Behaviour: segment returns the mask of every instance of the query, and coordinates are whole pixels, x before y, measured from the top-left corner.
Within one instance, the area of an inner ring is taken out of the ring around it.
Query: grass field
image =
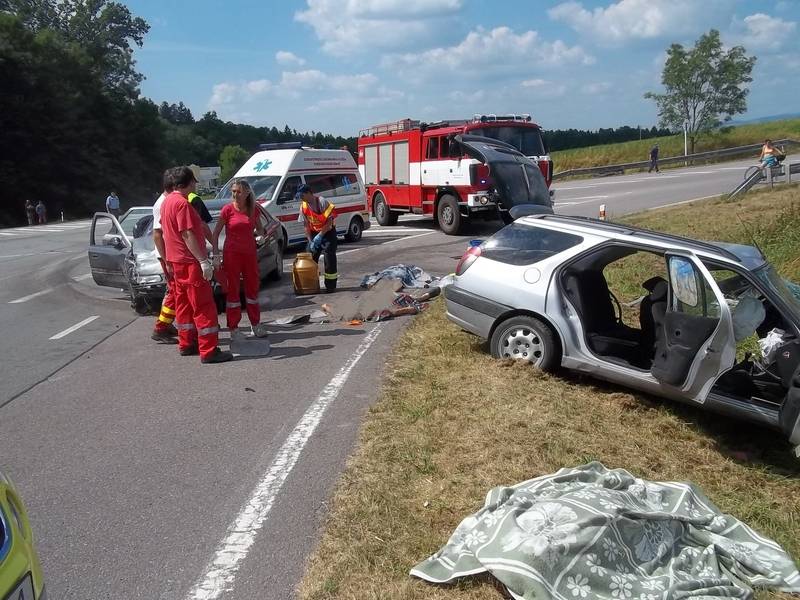
[[[552,156],[556,172],[573,169],[625,163],[649,160],[649,149],[657,142],[660,147],[660,158],[682,156],[684,151],[683,132],[672,136],[553,152]],[[767,138],[774,140],[788,138],[800,141],[800,119],[795,119],[737,126],[700,138],[694,152],[699,152],[758,143]]]
[[[496,361],[489,356],[484,345],[446,320],[440,300],[408,326],[393,352],[380,397],[365,418],[358,445],[336,489],[320,545],[312,557],[298,594],[302,599],[477,600],[499,599],[504,596],[489,577],[468,578],[452,586],[433,586],[411,578],[407,570],[443,545],[461,519],[481,507],[486,492],[494,486],[511,484],[597,459],[610,468],[624,468],[647,479],[693,481],[720,507],[780,543],[796,559],[800,557],[800,461],[791,457],[789,445],[773,432],[570,373],[546,374],[523,365]],[[641,226],[709,239],[748,242],[752,235],[785,275],[800,279],[800,188],[753,194],[738,202],[707,201],[637,215],[626,219]],[[758,598],[790,597],[761,591]],[[749,227],[742,227],[734,213]]]

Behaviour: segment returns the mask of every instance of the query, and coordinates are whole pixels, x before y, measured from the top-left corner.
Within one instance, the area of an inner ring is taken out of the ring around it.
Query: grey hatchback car
[[[488,340],[493,357],[525,360],[545,370],[563,366],[634,388],[775,428],[789,439],[800,457],[800,300],[756,247],[700,241],[592,219],[554,215],[524,216],[479,245],[469,249],[458,264],[454,283],[444,289],[448,318],[465,330]],[[623,305],[611,289],[640,289],[639,297]],[[618,282],[619,273],[647,273],[643,281]],[[743,343],[750,340],[749,348],[759,347],[758,356],[743,352]],[[639,269],[621,269],[625,263],[638,265]]]

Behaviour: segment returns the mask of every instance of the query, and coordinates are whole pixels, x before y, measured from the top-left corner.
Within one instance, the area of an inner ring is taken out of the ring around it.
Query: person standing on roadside
[[[114,190],[109,195],[106,200],[106,212],[111,213],[114,217],[118,218],[120,214],[120,201]]]
[[[175,325],[178,332],[180,354],[184,356],[200,354],[201,363],[217,363],[229,361],[234,357],[230,352],[220,350],[218,343],[219,324],[210,281],[213,276],[213,266],[206,253],[202,220],[188,202],[188,195],[195,191],[197,181],[192,170],[186,165],[173,170],[174,191],[165,198],[161,207],[161,222],[168,264],[173,276],[176,310]]]
[[[334,204],[323,198],[314,195],[307,184],[301,184],[297,189],[296,196],[302,200],[298,220],[304,223],[305,231],[308,242],[308,250],[312,255],[314,262],[318,261],[321,254],[325,256],[325,270],[324,277],[326,292],[330,293],[336,290],[338,277],[337,266],[337,247],[338,241],[335,226]]]
[[[219,237],[224,227],[225,237],[222,265],[227,281],[226,315],[227,325],[231,332],[236,331],[241,319],[242,309],[240,299],[240,281],[244,279],[244,286],[246,309],[253,333],[262,338],[263,334],[257,327],[260,322],[260,309],[258,295],[260,285],[256,242],[254,236],[254,231],[263,236],[263,227],[258,218],[253,191],[249,183],[243,179],[235,179],[231,187],[233,201],[223,207],[213,233],[212,246],[215,257],[219,255]]]
[[[166,252],[161,223],[161,208],[166,196],[174,190],[173,175],[173,170],[169,169],[164,172],[163,179],[163,191],[153,206],[153,239],[164,274],[166,288],[159,315],[156,320],[151,337],[154,341],[166,344],[174,344],[178,343],[176,330],[173,324],[176,314],[175,307],[173,275],[166,259]]]
[[[25,204],[25,208],[28,225],[31,226],[34,224],[34,220],[36,213],[36,209],[34,205],[30,199],[26,199]]]
[[[657,174],[659,171],[658,165],[659,145],[655,144],[651,149],[649,154],[650,158],[650,166],[648,172],[649,173],[655,170]]]
[[[46,212],[46,207],[42,200],[39,200],[35,208],[35,212],[37,216],[38,224],[46,224],[47,220]]]

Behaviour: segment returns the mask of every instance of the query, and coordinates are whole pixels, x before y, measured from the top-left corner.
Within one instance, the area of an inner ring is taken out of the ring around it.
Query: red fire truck
[[[409,119],[374,126],[360,132],[358,142],[358,165],[366,187],[370,210],[380,225],[394,225],[401,213],[430,214],[446,234],[457,234],[471,218],[508,218],[508,212],[499,209],[492,196],[486,193],[492,185],[488,166],[466,155],[458,143],[454,143],[455,136],[463,134],[484,136],[508,143],[537,163],[549,189],[554,167],[544,145],[540,126],[532,122],[530,115],[475,115],[472,120],[454,120],[430,123]]]

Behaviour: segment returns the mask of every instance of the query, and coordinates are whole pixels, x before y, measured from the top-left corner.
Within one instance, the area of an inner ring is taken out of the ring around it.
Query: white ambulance
[[[305,148],[299,143],[261,144],[261,150],[253,155],[218,193],[216,200],[231,199],[231,186],[234,180],[240,178],[247,180],[253,189],[258,202],[282,224],[285,245],[305,243],[306,239],[303,223],[299,222],[300,200],[295,197],[296,189],[303,183],[308,184],[316,195],[331,201],[335,205],[336,225],[337,233],[349,241],[359,241],[364,230],[370,227],[368,206],[364,186],[353,156],[346,150],[330,150]]]

